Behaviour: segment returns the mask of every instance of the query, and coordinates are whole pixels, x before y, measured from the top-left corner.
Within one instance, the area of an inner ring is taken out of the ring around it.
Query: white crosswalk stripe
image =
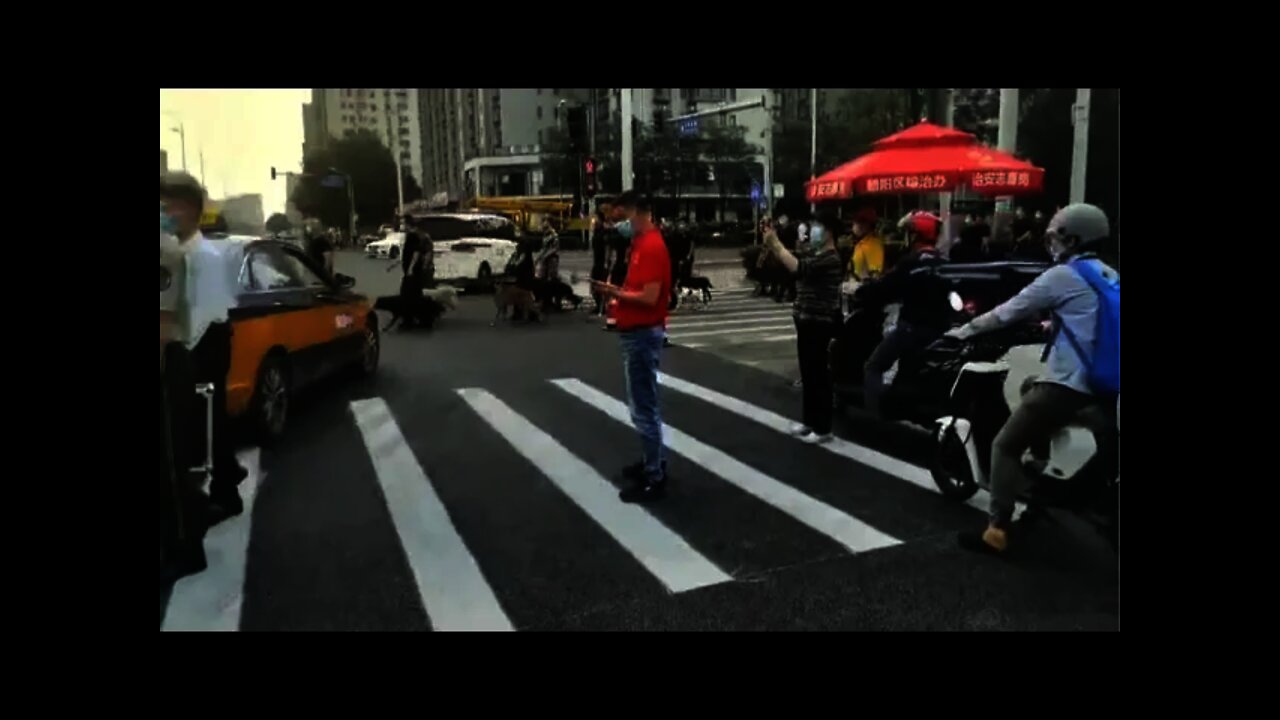
[[[484,554],[474,554],[468,543],[492,553],[495,539],[467,537],[458,529],[474,533],[474,524],[460,513],[458,526],[423,466],[437,467],[415,456],[387,402],[377,397],[350,402],[350,416],[368,455],[406,564],[433,630],[514,630],[517,613],[502,602],[517,602],[521,592],[512,593],[510,575],[486,576]],[[677,594],[737,580],[740,559],[727,562],[719,532],[712,542],[696,531],[688,536],[688,515],[668,515],[650,506],[623,503],[618,497],[618,486],[556,437],[556,427],[542,428],[487,388],[472,387],[453,390],[484,425],[480,431],[504,442],[535,472],[572,503],[569,511],[585,515],[617,543],[608,549],[640,567],[669,593]],[[821,500],[753,466],[749,458],[736,457],[669,424],[664,426],[664,442],[671,451],[715,478],[711,492],[747,493],[739,502],[768,505],[799,524],[830,539],[849,552],[860,553],[898,545],[902,540],[858,517],[877,510],[841,507],[841,500]],[[206,539],[210,570],[182,579],[174,587],[162,625],[163,630],[238,630],[243,601],[253,503],[262,478],[255,451],[244,459],[251,476],[241,487],[246,512],[212,529]],[[741,399],[669,374],[659,373],[660,384],[697,401],[713,414],[720,410],[785,435],[792,420]],[[838,437],[822,448],[837,456],[932,491],[937,491],[925,469]],[[556,402],[580,403],[619,423],[632,427],[626,403],[574,377],[548,381],[564,394],[555,394]],[[753,527],[730,525],[728,538],[750,540]],[[773,568],[772,547],[750,549],[752,561],[763,555],[767,567]],[[985,512],[988,498],[984,491],[967,504]],[[572,555],[562,560],[570,579],[574,573]],[[516,472],[515,482],[528,483],[532,477]],[[271,579],[255,576],[256,586],[269,585]],[[796,532],[809,532],[781,517]],[[490,571],[505,566],[490,558]]]
[[[664,386],[699,399],[784,434],[789,434],[789,428],[795,421],[736,398],[664,373],[659,373],[659,382]],[[919,487],[936,492],[937,487],[927,469],[903,461],[837,437],[822,446],[826,450],[901,479]],[[967,501],[968,505],[984,512],[988,512],[990,496],[985,490],[980,490],[979,494]]]
[[[643,565],[674,594],[732,580],[730,576],[689,546],[682,538],[640,507],[619,502],[616,488],[590,466],[572,454],[554,439],[485,390],[470,388],[457,391],[474,411]]]
[[[900,541],[841,511],[749,466],[725,453],[694,438],[669,425],[664,424],[664,439],[668,447],[725,480],[819,532],[828,536],[854,553],[896,545]],[[618,422],[631,425],[629,411],[624,403],[576,379],[552,380],[556,386],[601,411]]]
[[[772,298],[754,296],[754,288],[744,287],[715,294],[713,301],[705,306],[687,306],[668,319],[668,339],[675,345],[696,349],[702,349],[762,342],[770,343],[794,339],[794,332],[787,333],[779,331],[794,330],[791,304],[776,303]]]
[[[438,630],[513,630],[512,625],[452,522],[446,509],[409,447],[384,400],[375,398],[352,402],[351,408],[373,463],[399,538],[433,627]]]

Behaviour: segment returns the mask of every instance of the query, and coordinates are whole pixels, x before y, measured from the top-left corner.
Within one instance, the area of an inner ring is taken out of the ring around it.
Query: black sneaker
[[[665,479],[657,482],[641,482],[621,491],[618,496],[623,503],[642,503],[660,499],[664,496],[667,484]]]

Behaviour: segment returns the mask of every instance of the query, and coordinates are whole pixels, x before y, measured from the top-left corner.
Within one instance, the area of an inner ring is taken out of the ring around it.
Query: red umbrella
[[[950,191],[963,184],[980,193],[1006,195],[1037,191],[1043,187],[1043,169],[1003,152],[980,145],[970,133],[924,122],[873,143],[873,151],[806,183],[806,197],[810,202],[849,198],[855,194],[937,192]]]

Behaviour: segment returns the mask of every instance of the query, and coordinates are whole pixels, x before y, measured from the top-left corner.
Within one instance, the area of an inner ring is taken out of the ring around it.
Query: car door
[[[319,269],[312,258],[292,248],[283,248],[283,253],[294,273],[310,293],[311,308],[307,322],[313,326],[311,337],[313,344],[307,351],[315,355],[316,376],[326,376],[348,365],[358,358],[363,348],[364,337],[363,319],[356,316],[357,304],[352,293],[339,286],[333,278]]]
[[[296,386],[308,385],[322,374],[324,362],[323,349],[332,343],[335,335],[333,313],[316,299],[318,275],[312,271],[310,275],[301,272],[299,265],[282,244],[270,243],[249,247],[241,273],[241,283],[244,293],[241,297],[236,343],[253,347],[259,359],[274,348],[282,348],[288,353],[292,384]]]

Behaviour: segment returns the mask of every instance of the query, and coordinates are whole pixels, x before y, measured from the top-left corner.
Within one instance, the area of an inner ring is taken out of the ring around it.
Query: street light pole
[[[1085,194],[1088,142],[1088,133],[1091,89],[1083,88],[1077,90],[1077,96],[1073,111],[1074,138],[1072,168],[1070,182],[1069,202],[1073,204],[1085,202]]]
[[[1000,101],[998,135],[998,150],[1012,154],[1016,152],[1017,144],[1017,131],[1019,111],[1019,89],[1000,89]],[[996,205],[995,227],[993,229],[993,238],[998,236],[996,229],[1003,229],[1007,226],[1012,203],[1012,196],[1002,196],[997,198]]]
[[[817,89],[810,89],[811,95],[811,181],[816,179],[816,150],[817,124]],[[816,212],[816,203],[810,203],[810,213]]]
[[[624,192],[633,189],[633,181],[632,174],[633,160],[632,156],[633,150],[632,128],[633,124],[632,111],[632,88],[620,89],[622,145],[621,150],[621,188]]]
[[[174,128],[170,130],[177,133],[180,135],[181,146],[182,166],[184,172],[187,171],[187,166],[185,150],[185,127],[184,123],[180,121],[178,127]]]

